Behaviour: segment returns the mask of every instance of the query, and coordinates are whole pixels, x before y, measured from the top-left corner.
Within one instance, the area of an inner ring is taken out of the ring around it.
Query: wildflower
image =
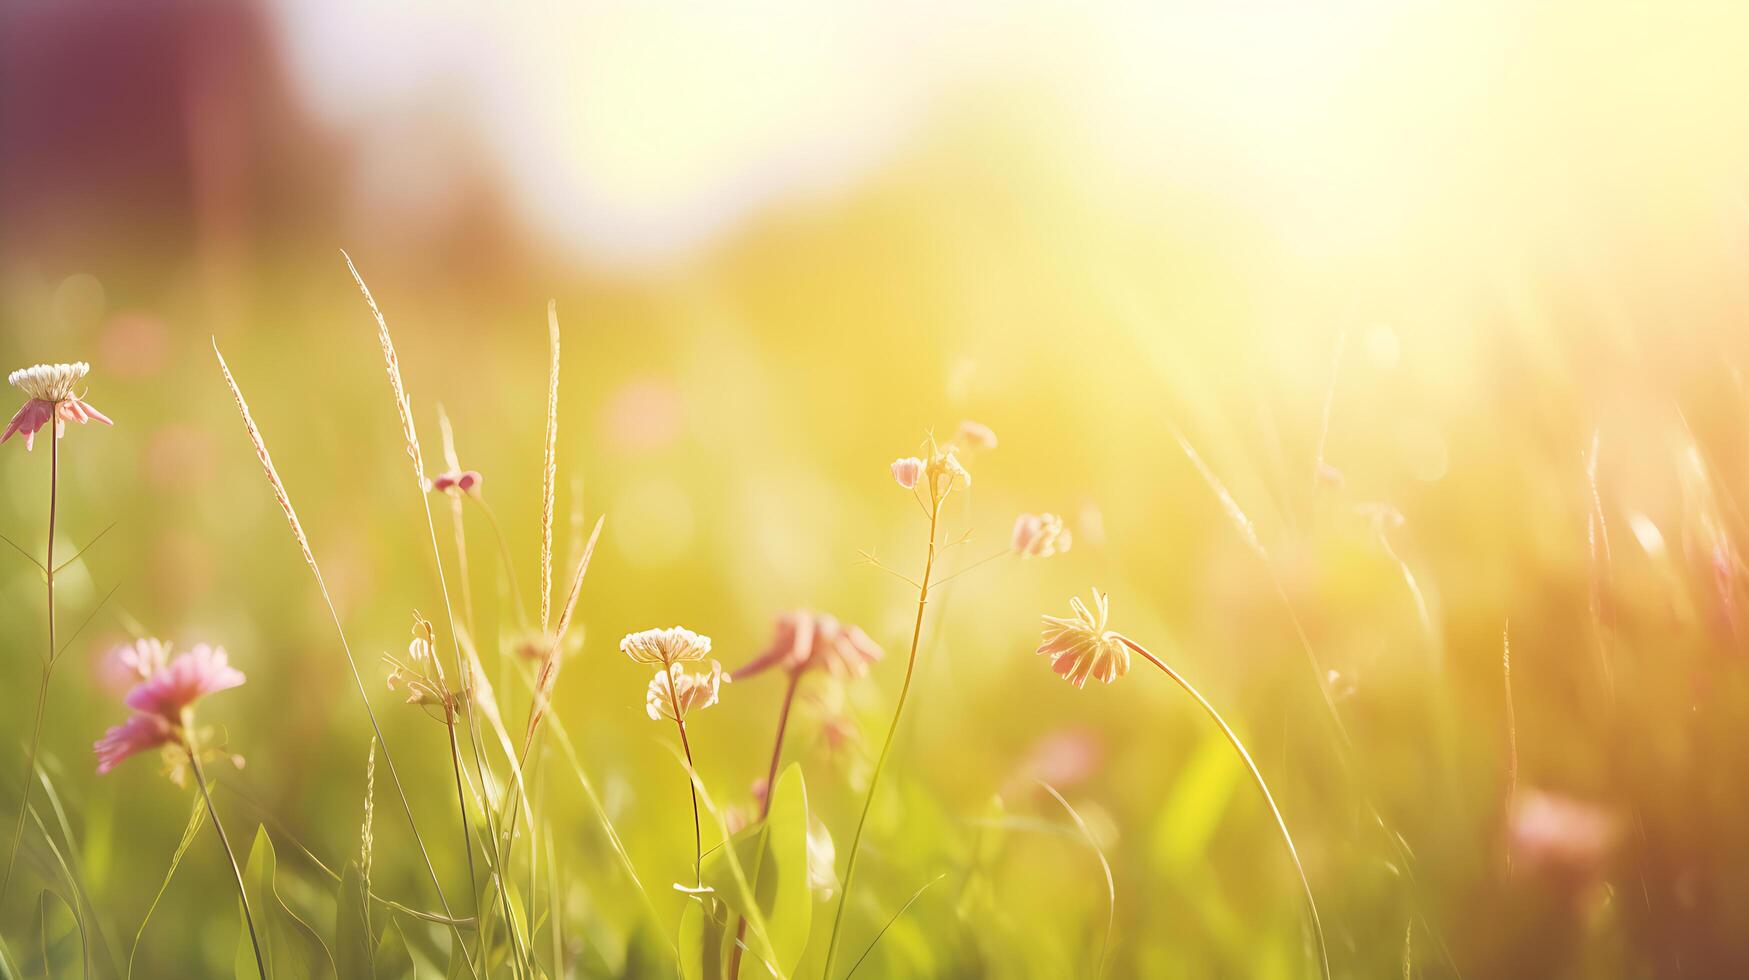
[[[926,466],[923,460],[917,457],[904,457],[893,461],[891,465],[891,472],[896,482],[903,488],[909,490],[914,488],[919,480],[923,476]]]
[[[772,643],[762,655],[733,673],[736,678],[743,679],[776,665],[791,675],[797,675],[811,667],[819,667],[835,676],[856,678],[865,677],[871,665],[883,656],[883,651],[861,628],[844,624],[829,614],[800,609],[779,615]]]
[[[200,643],[190,651],[178,656],[134,688],[124,699],[125,704],[136,711],[155,715],[174,724],[180,724],[184,714],[199,699],[209,694],[239,686],[245,681],[244,675],[228,665],[226,651]]]
[[[94,420],[112,426],[113,421],[83,401],[72,389],[89,372],[89,365],[83,361],[69,364],[44,364],[11,372],[7,381],[31,397],[16,413],[0,436],[0,444],[17,434],[22,435],[28,452],[33,447],[35,434],[50,421],[54,421],[54,434],[56,438],[63,436],[66,422],[73,421],[83,424]]]
[[[1072,536],[1060,516],[1047,512],[1038,514],[1023,513],[1017,517],[1012,534],[1012,548],[1021,558],[1046,557],[1069,551],[1072,545]]]
[[[408,663],[385,654],[382,659],[391,668],[385,682],[390,690],[405,689],[406,703],[437,707],[453,707],[453,696],[445,683],[441,662],[436,655],[433,625],[415,612],[411,639],[407,648]]]
[[[964,420],[959,425],[956,435],[955,444],[967,450],[990,450],[997,448],[997,438],[992,429],[981,423],[970,420]]]
[[[167,744],[174,737],[174,727],[156,714],[135,713],[121,725],[110,727],[104,736],[93,745],[98,761],[98,774],[106,774],[122,761],[131,755]]]
[[[202,696],[242,685],[245,675],[229,666],[224,650],[202,644],[166,663],[158,663],[145,678],[128,693],[123,702],[135,712],[125,723],[110,728],[94,745],[101,773],[106,773],[128,756],[159,746],[176,745],[192,754],[192,707]],[[141,641],[135,648],[147,651],[147,656],[161,655],[168,647],[157,641]]]
[[[972,482],[971,475],[959,461],[953,448],[950,447],[933,453],[926,469],[931,490],[937,499],[944,497],[957,486],[970,487]]]
[[[452,470],[436,475],[428,480],[429,489],[433,492],[479,494],[482,478],[478,471],[468,470],[464,471]]]
[[[94,745],[100,775],[109,772],[127,757],[149,749],[163,747],[167,774],[178,785],[185,785],[187,772],[193,774],[237,881],[244,917],[261,977],[268,975],[247,891],[237,861],[212,800],[201,760],[226,757],[210,728],[195,726],[193,707],[202,696],[242,685],[245,675],[229,666],[224,649],[201,644],[165,664],[159,664],[123,700],[134,712],[123,724],[111,727]],[[137,645],[150,656],[168,652],[165,644],[143,641]],[[240,768],[243,762],[240,756],[229,756],[230,761]]]
[[[139,679],[144,680],[165,667],[168,661],[171,645],[160,640],[147,637],[116,648],[110,655],[116,662]]]
[[[655,674],[647,690],[646,705],[648,715],[653,720],[669,719],[683,722],[690,710],[707,708],[717,703],[721,684],[732,679],[724,676],[720,663],[712,660],[708,671],[686,674],[679,663],[672,663]]]
[[[650,629],[625,635],[620,644],[620,650],[637,663],[667,667],[676,663],[702,660],[711,652],[711,638],[679,626],[664,629]]]
[[[1090,676],[1109,684],[1125,674],[1130,667],[1130,652],[1116,634],[1107,629],[1109,614],[1107,595],[1094,589],[1095,604],[1093,611],[1076,597],[1069,600],[1074,614],[1072,619],[1044,616],[1042,639],[1036,653],[1050,655],[1053,670],[1077,687],[1082,687]]]

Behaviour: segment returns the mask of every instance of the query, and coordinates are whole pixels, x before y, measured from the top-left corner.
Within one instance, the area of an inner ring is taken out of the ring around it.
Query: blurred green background
[[[949,512],[953,570],[1003,546],[1017,512],[1060,512],[1077,538],[1066,557],[990,563],[945,587],[926,624],[919,685],[870,829],[845,945],[854,955],[917,888],[944,874],[888,932],[864,969],[877,976],[1088,976],[1105,933],[1108,903],[1097,855],[1033,776],[1060,788],[1113,864],[1112,976],[1308,976],[1299,888],[1253,790],[1196,708],[1145,664],[1111,688],[1069,689],[1034,656],[1039,616],[1094,585],[1111,593],[1114,621],[1194,679],[1249,741],[1304,854],[1339,976],[1728,976],[1749,971],[1743,515],[1749,121],[1741,9],[1694,5],[1344,3],[1317,6],[770,4],[729,12],[668,3],[539,10],[93,3],[0,7],[0,365],[89,360],[89,400],[117,424],[71,430],[63,446],[59,555],[115,527],[58,581],[64,630],[117,590],[74,643],[53,687],[44,746],[101,932],[123,963],[191,803],[144,759],[97,778],[88,745],[124,715],[101,662],[132,631],[224,646],[250,682],[202,706],[248,763],[218,796],[236,838],[269,819],[288,902],[320,921],[329,884],[292,842],[337,867],[357,846],[369,730],[325,611],[258,469],[209,348],[222,346],[300,511],[445,882],[462,882],[443,730],[386,690],[377,654],[404,650],[412,610],[443,621],[426,534],[370,319],[338,252],[347,248],[388,316],[433,470],[440,402],[502,522],[525,590],[536,582],[548,299],[565,334],[559,428],[561,581],[568,577],[571,509],[607,516],[555,707],[658,905],[643,915],[561,757],[543,763],[574,975],[662,975],[690,867],[690,815],[668,728],[644,717],[646,673],[614,649],[624,632],[677,622],[709,635],[729,668],[764,650],[777,612],[812,606],[866,627],[888,658],[850,697],[864,739],[833,755],[805,705],[789,745],[844,856],[868,766],[895,699],[916,596],[856,557],[860,548],[915,576],[926,531],[885,465],[969,417],[1000,435]],[[201,835],[138,948],[137,976],[228,975],[239,930],[227,868]],[[0,580],[3,820],[15,812],[43,634],[41,579],[20,558]],[[700,771],[717,799],[744,806],[765,768],[781,685],[769,676],[735,685],[691,726]],[[47,454],[0,446],[0,532],[40,555],[48,490]],[[474,514],[468,540],[486,662],[505,694],[520,689],[498,652],[515,634],[491,533]],[[436,900],[379,773],[378,891],[424,909]],[[16,957],[40,956],[38,892],[59,880],[35,832],[0,925]],[[1611,829],[1589,850],[1561,820],[1540,838],[1511,807],[1538,792],[1579,802]],[[1175,442],[1193,443],[1257,528],[1258,556]],[[1511,629],[1515,788],[1501,643]],[[819,904],[806,976],[819,969],[830,905]],[[1333,729],[1318,686],[1328,686],[1351,742]]]

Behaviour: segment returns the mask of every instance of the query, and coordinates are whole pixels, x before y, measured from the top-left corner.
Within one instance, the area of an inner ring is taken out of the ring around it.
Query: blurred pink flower
[[[1052,670],[1077,687],[1082,687],[1090,676],[1108,684],[1125,674],[1130,666],[1129,649],[1106,627],[1109,616],[1108,597],[1095,589],[1093,611],[1077,597],[1070,600],[1074,618],[1043,616],[1043,636],[1036,653],[1051,656]]]
[[[205,695],[239,686],[245,682],[245,675],[228,665],[225,650],[200,643],[190,651],[178,656],[130,691],[123,701],[127,706],[139,712],[154,714],[174,724],[179,724],[184,711]]]
[[[164,664],[170,646],[147,638],[117,652],[114,656],[145,676],[124,698],[124,703],[135,711],[123,724],[111,727],[93,746],[99,760],[98,773],[106,773],[122,760],[140,751],[169,744],[179,745],[193,754],[196,742],[193,730],[192,707],[202,696],[242,685],[245,675],[229,666],[224,650],[202,644]]]
[[[477,495],[483,479],[477,471],[468,470],[466,471],[450,471],[436,475],[429,480],[430,489],[435,492],[459,492]]]
[[[107,773],[123,760],[134,754],[161,746],[170,742],[176,737],[176,728],[159,715],[136,713],[121,725],[110,727],[102,738],[93,744],[98,760],[97,772],[101,774]]]
[[[712,661],[707,671],[687,675],[679,663],[674,663],[656,673],[647,689],[646,708],[651,720],[669,719],[683,722],[691,710],[707,708],[717,703],[721,684],[732,680],[724,676],[720,663]]]
[[[1043,781],[1061,789],[1083,781],[1097,769],[1103,760],[1104,748],[1097,731],[1085,728],[1066,728],[1045,734],[1035,742],[1022,764],[1021,771],[1024,776]]]
[[[1619,832],[1618,822],[1614,815],[1597,805],[1553,793],[1532,790],[1521,795],[1515,801],[1509,820],[1507,845],[1516,866],[1572,884],[1582,884],[1602,873]]]
[[[782,614],[777,618],[772,642],[763,654],[734,672],[734,679],[744,679],[776,666],[791,674],[798,674],[811,667],[818,667],[835,676],[859,678],[867,675],[870,666],[884,655],[882,649],[859,627],[843,624],[830,614],[799,609]]]
[[[923,475],[926,463],[918,457],[905,457],[893,461],[890,468],[895,481],[903,488],[908,490],[914,488]]]
[[[1072,545],[1072,535],[1058,515],[1046,512],[1038,514],[1025,513],[1017,517],[1012,534],[1012,548],[1022,558],[1042,558],[1069,551]]]
[[[0,445],[16,434],[22,435],[28,452],[33,448],[36,432],[53,421],[55,438],[62,437],[67,421],[85,422],[96,421],[113,426],[111,420],[73,394],[72,387],[89,372],[89,365],[82,363],[38,365],[12,372],[8,377],[8,382],[31,397],[16,413],[0,436]]]
[[[984,424],[970,420],[964,420],[959,424],[955,441],[956,445],[968,450],[989,450],[997,447],[997,437],[993,430]]]
[[[116,648],[110,654],[120,665],[140,680],[146,680],[165,668],[168,662],[171,644],[147,636]]]

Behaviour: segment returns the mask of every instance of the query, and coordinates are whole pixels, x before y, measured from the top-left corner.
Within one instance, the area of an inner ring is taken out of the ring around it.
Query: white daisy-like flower
[[[11,372],[8,377],[9,384],[22,390],[32,398],[53,403],[60,402],[70,395],[74,385],[84,378],[89,371],[89,364],[85,362],[55,364],[41,364]]]
[[[712,660],[707,671],[691,674],[686,674],[678,662],[656,672],[647,690],[646,709],[651,720],[669,719],[683,722],[690,711],[709,707],[717,703],[721,685],[732,680],[725,675],[719,662]]]
[[[43,364],[15,371],[8,376],[8,382],[30,396],[26,403],[17,411],[0,435],[0,443],[4,443],[16,435],[21,435],[27,449],[33,448],[35,435],[45,426],[53,424],[53,435],[57,440],[64,434],[66,423],[71,421],[83,424],[94,421],[113,426],[112,420],[73,393],[73,387],[89,372],[89,365],[82,361],[69,364]]]
[[[620,650],[637,663],[666,666],[681,662],[701,661],[711,653],[711,641],[709,637],[679,626],[664,629],[658,628],[627,634],[620,643]]]
[[[1073,619],[1044,616],[1042,639],[1036,653],[1050,656],[1053,671],[1077,687],[1082,687],[1090,676],[1109,684],[1127,672],[1130,665],[1130,652],[1117,634],[1107,629],[1109,614],[1108,597],[1094,589],[1094,607],[1091,611],[1078,597],[1070,599]]]

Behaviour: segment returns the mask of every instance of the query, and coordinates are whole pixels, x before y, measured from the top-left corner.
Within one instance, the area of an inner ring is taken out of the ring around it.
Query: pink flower
[[[83,424],[94,420],[112,426],[112,421],[73,393],[71,388],[89,372],[89,365],[83,362],[39,365],[12,372],[8,377],[9,383],[30,395],[30,399],[14,415],[0,437],[0,445],[16,434],[22,435],[28,452],[33,448],[35,434],[52,421],[56,438],[63,436],[66,422],[73,421]]]
[[[1022,514],[1017,517],[1012,534],[1012,548],[1022,558],[1046,557],[1069,551],[1072,545],[1072,535],[1059,516],[1047,512],[1039,514]]]
[[[124,700],[125,704],[136,711],[155,715],[173,724],[180,724],[182,713],[203,696],[239,686],[245,682],[245,675],[228,665],[224,649],[201,644],[178,656],[130,691]]]
[[[123,724],[109,728],[104,737],[94,743],[94,750],[99,760],[97,771],[101,774],[107,773],[123,760],[134,754],[164,745],[177,737],[175,727],[158,715],[135,713]]]
[[[811,667],[820,667],[835,676],[856,678],[865,677],[871,665],[883,656],[883,651],[861,628],[843,624],[830,614],[798,609],[778,616],[773,641],[760,656],[734,673],[736,680],[751,676],[773,666],[778,666],[788,673],[797,674]]]
[[[111,656],[120,666],[140,680],[146,680],[165,667],[168,661],[171,645],[155,638],[146,637],[112,650]]]
[[[895,481],[903,488],[908,490],[913,489],[924,474],[926,465],[919,457],[905,457],[893,461],[890,468]]]
[[[459,492],[477,495],[483,479],[477,471],[451,471],[433,476],[429,481],[430,489],[437,492]]]
[[[1073,618],[1043,616],[1042,640],[1035,653],[1050,656],[1053,671],[1080,689],[1091,676],[1109,684],[1125,674],[1130,666],[1129,650],[1113,631],[1108,630],[1109,608],[1107,595],[1094,590],[1095,603],[1091,609],[1077,597],[1070,600]]]

